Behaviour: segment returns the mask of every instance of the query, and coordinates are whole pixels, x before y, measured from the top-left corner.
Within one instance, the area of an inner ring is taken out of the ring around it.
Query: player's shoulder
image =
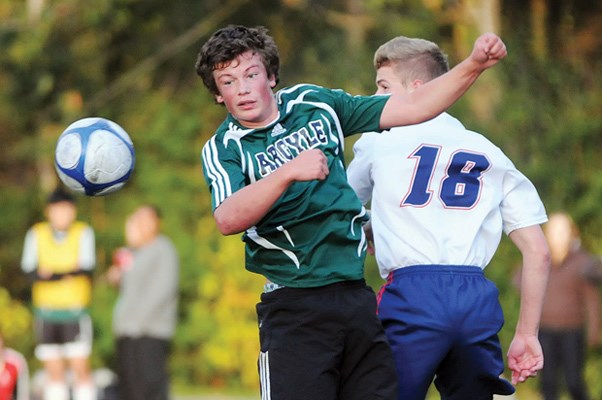
[[[160,233],[156,238],[157,243],[162,247],[168,248],[171,250],[175,250],[175,246],[173,242],[170,237],[163,233]]]
[[[323,101],[328,98],[332,97],[345,92],[339,89],[331,89],[319,85],[307,83],[301,83],[293,86],[281,89],[276,93],[276,97],[279,104],[286,103],[290,101]]]
[[[322,86],[316,84],[306,83],[301,83],[288,87],[282,88],[276,92],[276,97],[280,98],[297,97],[300,93],[313,92],[324,92],[330,90]]]
[[[221,139],[230,133],[235,132],[244,131],[248,131],[249,129],[242,126],[238,122],[231,114],[228,114],[226,118],[218,127],[210,139]]]
[[[222,147],[228,147],[228,142],[232,139],[237,141],[244,136],[253,131],[253,129],[243,127],[230,115],[229,115],[219,126],[211,137],[207,140],[203,146],[203,152],[208,151],[212,152]]]
[[[94,235],[94,231],[91,225],[86,222],[79,220],[75,220],[71,225],[69,229],[69,233],[76,235],[88,235],[88,237],[93,237]]]
[[[49,221],[40,221],[31,226],[31,227],[28,232],[34,235],[38,234],[42,234],[44,232],[49,232],[53,229]]]
[[[50,227],[50,223],[47,221],[38,221],[31,226],[29,230],[32,231],[38,230],[41,229],[48,227]]]
[[[481,148],[485,151],[493,152],[504,156],[504,154],[500,147],[482,133],[466,128],[464,124],[458,119],[446,113],[444,113],[435,120],[439,119],[454,131],[449,135],[447,135],[451,141],[455,140],[456,136],[462,137],[465,142]]]
[[[466,129],[464,132],[470,142],[470,143],[484,151],[498,157],[507,158],[507,157],[501,148],[495,143],[483,134],[475,131]]]

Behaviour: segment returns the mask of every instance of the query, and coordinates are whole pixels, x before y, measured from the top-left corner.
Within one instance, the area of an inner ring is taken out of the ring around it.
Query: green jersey
[[[279,115],[272,123],[262,128],[245,128],[230,114],[203,148],[202,155],[204,175],[211,192],[213,209],[217,208],[232,193],[265,177],[304,150],[318,147],[326,155],[330,172],[325,180],[296,182],[287,189],[260,222],[244,233],[246,267],[249,271],[261,274],[274,283],[291,287],[316,287],[347,280],[363,279],[366,244],[362,224],[367,219],[366,212],[354,192],[348,184],[343,157],[344,137],[359,132],[379,130],[379,120],[388,96],[352,96],[344,91],[303,84],[281,90],[276,93]]]

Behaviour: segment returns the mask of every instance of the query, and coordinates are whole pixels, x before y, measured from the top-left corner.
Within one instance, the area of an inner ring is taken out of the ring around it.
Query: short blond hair
[[[410,38],[403,36],[398,36],[380,46],[375,53],[374,58],[374,66],[376,70],[384,66],[392,66],[404,85],[408,84],[415,80],[419,80],[427,82],[447,72],[449,68],[446,54],[433,42],[424,39],[416,38]]]

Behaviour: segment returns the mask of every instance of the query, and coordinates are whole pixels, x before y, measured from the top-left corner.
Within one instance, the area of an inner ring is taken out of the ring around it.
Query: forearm
[[[416,124],[431,119],[445,111],[459,99],[473,84],[483,71],[482,65],[475,62],[468,58],[457,65],[448,72],[422,85],[412,92],[404,95],[392,95],[386,104],[382,114],[380,127],[384,129],[394,126]]]
[[[82,275],[87,277],[92,278],[92,271],[79,269],[73,271],[62,273],[50,273],[46,274],[42,273],[38,270],[28,273],[28,277],[33,281],[54,281],[61,280],[69,276],[77,276]]]
[[[516,328],[516,333],[523,335],[537,335],[547,286],[550,267],[550,253],[544,236],[540,227],[537,225],[529,227],[518,229],[510,234],[510,238],[517,246],[521,252],[523,260],[521,283],[521,302],[519,318]]]
[[[520,313],[514,336],[508,351],[508,365],[512,372],[512,383],[515,384],[526,381],[529,377],[535,376],[544,365],[543,352],[538,339],[539,326],[548,279],[550,267],[550,255],[546,240],[540,225],[535,225],[517,229],[510,233],[509,237],[521,252],[523,261],[521,283],[521,298]]]
[[[544,301],[546,287],[548,279],[548,268],[543,260],[531,260],[525,259],[521,283],[521,299],[519,319],[516,328],[517,333],[528,335],[537,335]]]
[[[219,230],[223,235],[229,235],[242,232],[258,223],[268,212],[293,181],[287,173],[286,168],[282,167],[265,178],[243,188],[234,193],[219,205],[214,212],[214,217]]]

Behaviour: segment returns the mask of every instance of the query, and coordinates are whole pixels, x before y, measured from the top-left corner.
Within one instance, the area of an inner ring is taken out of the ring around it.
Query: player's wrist
[[[529,329],[521,328],[517,328],[515,332],[515,336],[520,336],[526,338],[535,337],[533,338],[538,338],[539,333],[539,329],[535,329],[533,328]]]
[[[469,76],[472,78],[476,79],[481,73],[487,69],[486,62],[479,61],[473,54],[457,65],[464,70],[465,75]]]
[[[276,179],[278,179],[285,189],[292,184],[299,180],[296,173],[294,169],[290,163],[286,163],[275,171],[272,175]]]

